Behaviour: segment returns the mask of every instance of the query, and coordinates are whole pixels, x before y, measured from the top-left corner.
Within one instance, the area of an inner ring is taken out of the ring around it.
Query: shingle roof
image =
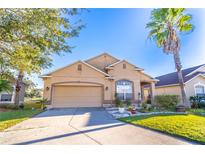
[[[179,83],[178,78],[177,72],[173,72],[173,73],[166,74],[161,76],[156,77],[157,80],[158,78],[159,82],[156,83],[156,86],[163,86],[168,85],[177,84]],[[205,66],[205,64],[201,64],[203,65],[200,65],[189,68],[182,70],[182,74],[184,81],[185,82],[189,81],[191,79],[196,76],[200,74],[205,74],[205,72],[196,72],[192,74],[189,73],[191,73],[199,68],[203,66]],[[189,74],[191,75],[188,75]]]

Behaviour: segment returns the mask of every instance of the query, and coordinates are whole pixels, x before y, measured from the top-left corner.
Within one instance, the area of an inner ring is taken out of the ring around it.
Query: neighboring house
[[[185,85],[185,90],[187,97],[188,101],[190,96],[204,96],[205,94],[205,64],[204,64],[202,65],[201,65],[189,68],[182,70],[183,77]],[[155,86],[156,88],[155,93],[156,95],[169,94],[174,94],[182,96],[181,95],[180,87],[179,85],[177,72],[172,72],[174,73],[171,73],[157,77],[155,78],[159,80],[159,82],[157,82]]]
[[[78,61],[74,63],[49,73],[41,76],[44,82],[44,98],[48,99],[52,107],[56,108],[61,107],[99,107],[105,105],[109,105],[114,103],[115,98],[115,94],[117,94],[117,97],[122,100],[130,100],[134,103],[138,103],[144,98],[143,93],[143,86],[149,84],[151,93],[151,98],[155,97],[154,96],[155,83],[157,80],[148,75],[144,73],[142,69],[133,65],[125,60],[120,60],[106,53],[100,55],[85,61]]]
[[[15,82],[12,82],[13,88],[14,89],[10,92],[9,92],[3,91],[5,92],[0,92],[0,104],[13,103],[14,103],[15,91]],[[23,103],[24,102],[25,88],[25,84],[23,84],[22,88],[21,86],[20,97],[20,103]]]

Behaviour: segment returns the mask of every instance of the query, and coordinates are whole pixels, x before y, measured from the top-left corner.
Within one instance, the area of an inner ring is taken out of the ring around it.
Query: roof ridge
[[[64,66],[56,69],[52,71],[45,74],[40,75],[40,77],[48,76],[48,75],[56,72],[70,66],[75,64],[79,62],[83,63],[88,66],[94,69],[99,72],[103,73],[105,75],[110,76],[110,75],[104,72],[90,64],[82,60],[77,60],[79,61],[76,61],[67,65]]]
[[[119,61],[121,60],[117,58],[106,52],[104,52],[100,54],[85,60],[83,61],[87,61],[86,62],[101,56],[103,55],[107,55]]]
[[[98,68],[93,65],[90,64],[85,61],[82,60],[81,62],[84,63],[89,66],[94,68],[98,71],[106,75],[111,76],[105,72],[104,72]]]
[[[122,62],[126,62],[134,67],[139,69],[139,70],[143,71],[145,70],[139,67],[134,64],[133,64],[130,62],[124,59],[121,60],[111,64],[106,67],[107,68],[117,65],[117,64]]]

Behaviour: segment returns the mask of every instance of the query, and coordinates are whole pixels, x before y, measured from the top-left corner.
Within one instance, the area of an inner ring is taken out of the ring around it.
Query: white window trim
[[[13,88],[12,92],[6,92],[4,91],[0,93],[0,103],[14,103],[15,93],[15,86],[12,86]],[[12,96],[12,97],[11,101],[1,101],[1,98],[2,94],[11,94]]]
[[[131,89],[132,89],[131,95],[132,94],[132,97],[133,97],[133,82],[129,80],[124,79],[116,81],[119,82],[119,81],[127,81],[131,83],[131,85],[128,85],[131,86]],[[126,100],[126,94],[128,94],[127,92],[123,92],[123,97],[124,99],[123,99],[124,102]],[[116,87],[116,92],[119,93],[117,92],[117,87]],[[116,86],[118,86],[116,82]],[[132,98],[133,99],[133,98]]]
[[[195,84],[194,85],[195,96],[197,96],[196,90],[196,86],[203,86],[204,88],[204,92],[205,90],[205,84],[203,84],[199,82]]]

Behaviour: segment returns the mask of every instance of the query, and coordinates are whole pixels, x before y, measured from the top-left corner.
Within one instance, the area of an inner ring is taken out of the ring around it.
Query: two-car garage
[[[53,87],[52,98],[52,105],[54,108],[69,107],[101,107],[103,98],[102,97],[103,93],[102,92],[102,86],[88,86],[70,85],[57,85]]]

